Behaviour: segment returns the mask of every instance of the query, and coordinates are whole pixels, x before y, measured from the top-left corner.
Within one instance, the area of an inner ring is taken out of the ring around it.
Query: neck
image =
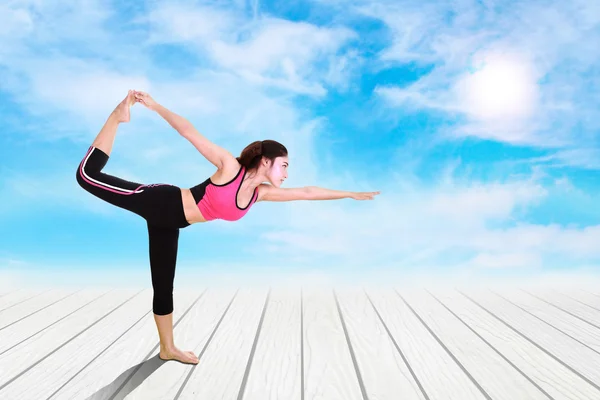
[[[241,185],[245,185],[247,189],[249,189],[253,190],[266,180],[262,175],[257,174],[257,170],[253,170],[255,171],[247,172]]]

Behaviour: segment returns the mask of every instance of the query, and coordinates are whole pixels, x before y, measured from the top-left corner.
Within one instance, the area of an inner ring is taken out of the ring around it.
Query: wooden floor
[[[158,359],[158,336],[151,309],[152,290],[21,290],[0,294],[0,399],[211,399],[283,400],[424,399],[600,399],[600,292],[575,288],[516,288],[469,290],[458,289],[438,290],[274,288],[264,290],[239,288],[175,291],[174,331],[176,344],[183,350],[193,350],[201,361],[195,366]]]

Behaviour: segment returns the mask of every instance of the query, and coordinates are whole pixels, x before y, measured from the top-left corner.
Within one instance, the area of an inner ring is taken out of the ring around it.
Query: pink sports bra
[[[204,182],[189,189],[190,190],[201,213],[207,221],[217,219],[221,219],[229,221],[235,221],[240,219],[247,213],[251,206],[256,200],[258,196],[258,188],[256,188],[250,202],[242,208],[237,205],[237,196],[243,180],[246,174],[246,168],[242,165],[236,176],[231,181],[221,185],[215,184],[209,178]]]

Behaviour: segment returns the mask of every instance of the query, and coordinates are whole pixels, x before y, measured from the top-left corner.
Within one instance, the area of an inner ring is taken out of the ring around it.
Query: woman
[[[136,213],[146,220],[149,237],[149,249],[153,294],[153,312],[160,339],[160,358],[164,360],[177,360],[184,363],[198,364],[198,359],[192,351],[180,351],[174,344],[172,319],[173,303],[172,295],[178,245],[179,230],[192,224],[219,219],[234,221],[244,216],[255,202],[265,201],[319,200],[349,198],[360,200],[372,200],[379,192],[346,192],[313,187],[281,189],[281,184],[287,177],[288,158],[287,149],[279,143],[271,140],[253,142],[243,150],[240,157],[234,157],[226,150],[212,143],[197,132],[190,122],[155,102],[149,94],[130,90],[127,96],[111,114],[79,165],[77,172],[77,182],[87,191],[97,197],[123,209]],[[159,114],[176,130],[193,144],[206,159],[217,167],[217,171],[204,182],[189,189],[180,188],[169,184],[142,184],[121,179],[101,172],[110,156],[118,125],[130,121],[130,108],[136,101]]]

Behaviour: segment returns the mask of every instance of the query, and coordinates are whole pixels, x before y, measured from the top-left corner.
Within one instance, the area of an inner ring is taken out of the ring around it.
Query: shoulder
[[[234,156],[228,157],[224,160],[222,167],[218,169],[216,175],[221,177],[223,181],[227,182],[233,179],[240,173],[242,166],[237,160]]]
[[[257,188],[258,193],[257,196],[256,202],[257,202],[261,201],[272,187],[270,187],[272,186],[267,184],[261,183]]]
[[[226,171],[235,171],[236,173],[240,170],[242,166],[237,159],[237,158],[232,155],[229,155],[224,159],[223,164],[221,170]]]

